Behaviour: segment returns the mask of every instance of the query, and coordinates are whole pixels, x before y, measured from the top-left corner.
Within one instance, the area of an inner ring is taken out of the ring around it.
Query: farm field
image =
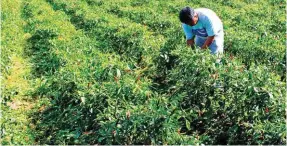
[[[1,145],[87,145],[91,144],[110,145],[129,145],[133,144],[158,145],[192,144],[219,145],[233,144],[252,145],[265,145],[269,144],[286,145],[286,1],[280,0],[115,0],[1,0]],[[217,57],[206,51],[192,49],[186,46],[185,37],[177,14],[185,5],[195,8],[204,7],[209,8],[216,12],[224,23],[225,51],[220,63],[216,63]]]

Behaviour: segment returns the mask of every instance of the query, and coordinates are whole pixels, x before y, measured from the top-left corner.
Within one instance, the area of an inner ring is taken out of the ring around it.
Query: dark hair
[[[190,22],[190,20],[191,22],[194,15],[194,9],[191,8],[187,6],[188,7],[185,7],[181,10],[179,14],[179,18],[181,22],[186,24]]]

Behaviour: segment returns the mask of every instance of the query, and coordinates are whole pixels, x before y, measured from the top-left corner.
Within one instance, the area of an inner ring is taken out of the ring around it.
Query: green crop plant
[[[9,1],[5,0],[1,19],[3,31],[1,45],[1,74],[5,76],[0,80],[7,84],[18,80],[14,84],[22,82],[20,86],[4,86],[3,96],[6,101],[2,102],[3,108],[1,123],[1,144],[47,144],[54,145],[107,144],[111,145],[134,144],[163,145],[182,144],[261,144],[286,144],[285,110],[286,106],[286,59],[283,41],[285,19],[282,11],[284,7],[281,0],[266,1],[248,0],[221,0],[214,2],[203,0],[154,1],[122,0],[115,1],[107,0],[41,0]],[[225,52],[219,63],[217,58],[206,51],[186,47],[184,34],[178,19],[178,13],[181,8],[188,5],[194,7],[207,7],[215,11],[223,21],[225,34]],[[15,76],[15,61],[29,64],[31,71],[19,67],[21,75]],[[16,100],[20,96],[26,97],[22,101],[30,108],[17,108]],[[11,132],[19,128],[23,132]]]
[[[284,88],[287,84],[280,81],[280,76],[270,72],[266,66],[253,66],[248,69],[241,63],[235,60],[229,61],[229,58],[222,58],[222,64],[214,63],[216,58],[205,53],[189,50],[184,48],[172,52],[178,55],[179,59],[176,68],[171,71],[169,78],[176,81],[175,85],[171,87],[172,96],[176,98],[178,93],[181,97],[183,92],[186,94],[182,101],[181,107],[184,109],[188,116],[184,118],[189,120],[188,124],[191,123],[194,127],[185,126],[185,131],[190,132],[197,130],[213,137],[207,142],[216,143],[242,144],[245,143],[254,144],[258,143],[263,144],[269,144],[273,142],[284,143],[284,140],[281,139],[285,130],[280,123],[284,121],[284,113],[285,105],[280,103],[286,103],[285,99],[286,93]],[[260,140],[252,136],[252,128],[263,124],[263,121],[273,122],[276,126],[282,127],[263,134]],[[237,139],[232,135],[236,134],[245,137],[245,139]],[[278,133],[275,136],[273,132]],[[184,120],[182,124],[186,124]],[[269,137],[269,134],[274,135]]]

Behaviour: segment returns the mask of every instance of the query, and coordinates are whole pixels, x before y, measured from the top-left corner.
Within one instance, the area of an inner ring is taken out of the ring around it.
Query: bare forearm
[[[186,41],[187,45],[189,46],[193,46],[194,44],[194,37]]]
[[[214,39],[214,36],[211,36],[207,37],[207,38],[205,42],[202,47],[204,49],[210,46]]]

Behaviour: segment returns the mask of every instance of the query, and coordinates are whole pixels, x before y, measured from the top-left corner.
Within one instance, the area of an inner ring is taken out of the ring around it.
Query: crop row
[[[177,101],[181,101],[180,105],[184,112],[182,116],[186,118],[181,118],[182,124],[181,132],[186,133],[193,133],[197,131],[202,135],[210,135],[209,139],[205,141],[206,143],[221,144],[227,143],[230,144],[251,144],[284,143],[285,136],[284,132],[286,129],[284,125],[284,120],[285,116],[284,112],[286,99],[285,98],[286,94],[285,89],[286,83],[280,81],[280,77],[272,72],[265,65],[252,66],[248,69],[241,63],[226,57],[222,57],[222,64],[215,64],[215,58],[205,53],[189,50],[183,48],[172,51],[172,55],[178,56],[177,64],[167,77],[174,85],[169,88],[170,99]]]
[[[201,6],[209,7],[215,10],[222,19],[224,23],[226,38],[226,47],[227,51],[242,59],[245,64],[248,65],[253,62],[257,64],[263,63],[276,70],[276,72],[282,76],[285,74],[284,51],[283,37],[284,27],[275,27],[273,23],[262,23],[258,24],[262,18],[270,17],[283,26],[284,18],[277,12],[271,11],[272,8],[266,7],[262,7],[260,11],[255,10],[259,5],[263,5],[266,3],[257,3],[250,5],[243,3],[243,11],[237,11],[228,6],[203,1],[200,2]],[[88,3],[93,6],[94,9],[100,8],[105,8],[106,11],[117,15],[117,16],[125,18],[126,17],[140,24],[149,26],[152,30],[165,36],[169,40],[172,38],[177,38],[173,40],[179,40],[183,35],[177,32],[181,31],[179,25],[177,25],[178,21],[177,14],[180,9],[183,5],[191,5],[188,3],[180,1],[171,3],[167,2],[144,2],[138,6],[134,6],[132,2],[128,1],[115,3],[110,1],[101,2],[100,5],[92,0],[87,0]],[[262,15],[260,12],[267,10],[268,13]],[[172,43],[183,43],[179,41],[173,41]],[[172,13],[171,9],[177,10]],[[170,30],[178,30],[176,31],[168,31]],[[250,17],[243,17],[247,15]],[[194,5],[198,7],[198,4]]]
[[[22,19],[21,20],[21,15],[20,11],[21,7],[20,2],[17,2],[3,1],[2,18],[1,16],[2,28],[1,26],[2,31],[1,36],[2,34],[1,45],[2,49],[1,50],[1,74],[2,72],[4,76],[5,75],[9,74],[9,66],[11,57],[14,52],[18,52],[22,50],[23,49],[23,45],[25,41],[24,37],[23,24],[24,23]],[[15,7],[12,6],[15,5]]]
[[[88,6],[86,2],[79,1],[75,2],[75,1],[70,2],[62,1],[49,1],[53,6],[55,10],[60,9],[64,11],[71,16],[71,22],[79,28],[85,30],[85,33],[91,37],[96,37],[101,43],[99,48],[105,52],[116,52],[121,55],[122,59],[130,62],[133,64],[132,68],[137,68],[141,67],[143,71],[141,75],[151,78],[155,80],[164,80],[164,72],[166,75],[166,70],[172,66],[172,56],[168,56],[165,51],[166,50],[173,47],[171,45],[175,38],[167,40],[162,36],[149,32],[146,27],[133,22],[127,21],[129,20],[119,18],[113,15],[105,13],[103,9],[94,9]]]
[[[261,122],[267,120],[267,124],[282,127],[283,119],[275,120],[277,116],[282,115],[284,105],[279,106],[284,98],[284,84],[278,82],[278,77],[268,72],[262,73],[264,66],[252,67],[248,70],[234,59],[233,63],[227,63],[217,69],[212,58],[206,54],[193,52],[189,50],[176,48],[179,52],[176,56],[180,57],[179,63],[169,75],[169,79],[176,83],[174,87],[171,87],[168,95],[153,98],[153,93],[147,103],[143,102],[149,94],[143,96],[145,97],[132,95],[130,90],[126,88],[118,88],[116,81],[111,83],[104,82],[101,84],[91,83],[91,90],[87,91],[88,82],[82,85],[78,82],[63,85],[59,83],[53,84],[53,87],[63,90],[69,87],[71,95],[65,98],[60,104],[65,109],[69,109],[62,115],[68,115],[73,114],[82,120],[83,111],[79,110],[73,111],[74,107],[77,107],[76,101],[79,102],[91,103],[90,107],[85,110],[91,113],[86,119],[95,118],[101,124],[87,124],[91,126],[86,129],[77,127],[72,131],[66,131],[66,137],[61,137],[71,143],[76,143],[80,139],[85,141],[84,137],[94,136],[91,142],[98,142],[104,144],[118,144],[125,143],[129,144],[170,143],[185,143],[177,139],[179,135],[174,133],[176,129],[179,129],[179,133],[185,133],[188,135],[195,135],[199,133],[191,132],[197,130],[207,134],[201,136],[198,140],[202,140],[206,142],[221,143],[215,139],[225,136],[223,131],[227,131],[235,135],[240,134],[246,137],[250,136],[250,139],[244,139],[251,143],[268,143],[270,136],[279,143],[282,143],[282,131],[284,131],[284,127],[279,129],[275,132],[267,126],[265,140],[257,141],[258,137],[260,138],[261,133],[258,127],[262,126]],[[99,114],[94,113],[95,102],[107,103],[107,107],[99,106]],[[237,137],[228,137],[229,143],[244,142],[242,141],[236,141]],[[114,69],[114,74],[111,76],[112,80],[114,76],[119,77],[122,72],[118,73],[117,69]],[[262,104],[256,105],[261,96],[267,99]],[[226,115],[226,120],[222,121],[217,119],[220,114]],[[173,131],[171,139],[165,139],[171,135],[164,134],[168,131]],[[196,138],[187,136],[190,142],[197,142]],[[275,115],[271,118],[266,112],[266,108]],[[79,120],[74,120],[67,117],[66,123],[71,121],[82,122]],[[210,96],[214,96],[214,101],[209,104],[210,100],[208,100]],[[211,121],[205,119],[211,119],[218,120],[214,125]],[[130,82],[124,79],[121,83],[125,85]],[[236,107],[231,103],[238,103],[241,108]],[[54,98],[60,95],[50,93]],[[87,65],[83,69],[88,73]],[[200,115],[189,112],[200,112]],[[227,126],[220,126],[223,122]],[[69,107],[66,103],[73,104]],[[84,11],[84,7],[78,11]],[[223,97],[229,98],[223,101]],[[240,125],[242,124],[248,125],[245,127]],[[86,74],[82,76],[91,77]],[[77,95],[79,89],[81,94]],[[250,104],[249,106],[245,108],[246,104]],[[171,127],[167,129],[164,125]],[[70,97],[76,97],[76,100]],[[103,14],[99,12],[95,14]],[[247,96],[251,98],[243,98]],[[200,96],[201,100],[197,100]],[[201,126],[203,122],[205,126]],[[54,114],[48,117],[55,116]]]
[[[2,25],[1,29],[2,29],[1,35],[3,39],[1,39],[1,82],[2,82],[6,83],[8,79],[7,78],[8,75],[11,74],[11,59],[16,56],[11,55],[16,54],[22,50],[23,50],[23,46],[25,41],[24,37],[24,33],[22,25],[23,25],[23,21],[21,18],[21,12],[20,14],[21,6],[20,2],[14,2],[4,1],[3,4],[5,6],[2,11],[1,23]],[[1,84],[1,90],[4,91],[6,90],[5,84]],[[4,98],[9,95],[5,95],[5,91],[3,95]],[[15,5],[15,7],[12,6]]]
[[[15,144],[28,144],[25,142],[21,142],[24,137],[28,142],[29,140],[30,133],[25,133],[28,128],[27,123],[28,121],[24,119],[25,115],[14,110],[14,108],[22,108],[23,106],[17,105],[17,101],[22,100],[19,98],[25,98],[26,101],[30,99],[22,96],[26,94],[29,87],[28,80],[29,76],[24,73],[29,72],[29,64],[22,64],[27,62],[23,58],[22,52],[24,51],[24,47],[26,37],[23,26],[24,22],[21,18],[21,1],[13,1],[5,0],[1,2],[1,55],[1,75],[0,79],[1,85],[1,101],[1,138],[0,143],[6,145],[11,144],[12,141]]]
[[[122,62],[117,54],[100,52],[97,47],[98,41],[93,38],[88,37],[78,30],[68,21],[68,17],[60,11],[54,11],[46,2],[34,0],[25,1],[25,8],[29,13],[27,20],[31,25],[27,26],[27,30],[31,33],[29,49],[33,49],[34,51],[43,50],[40,54],[34,53],[32,56],[40,55],[46,52],[55,52],[62,62],[60,67],[54,69],[52,74],[43,73],[39,72],[44,78],[39,87],[35,91],[34,95],[48,98],[51,101],[46,106],[42,112],[36,113],[34,119],[36,127],[37,137],[37,142],[43,144],[91,144],[100,143],[104,144],[137,143],[151,143],[152,139],[158,140],[167,138],[158,136],[161,131],[157,131],[158,127],[169,121],[162,121],[164,115],[169,115],[170,113],[165,104],[160,103],[161,99],[166,101],[166,98],[152,93],[149,88],[151,82],[144,77],[138,76],[138,70],[130,68],[128,63]],[[174,127],[166,128],[171,131],[168,135],[176,135],[178,140],[185,137],[176,133],[177,124],[173,123]],[[150,107],[157,104],[165,114],[156,112],[160,109]],[[129,135],[133,130],[139,130],[135,134],[143,134],[141,135]],[[127,120],[125,114],[127,111],[132,113]],[[147,133],[156,133],[151,138]],[[123,125],[122,129],[117,128],[119,124]],[[48,66],[53,66],[53,62],[45,62],[51,64]],[[130,122],[139,122],[139,124],[133,124]],[[112,132],[116,131],[116,137]],[[176,139],[171,139],[170,142]],[[187,137],[184,139],[191,139]]]
[[[76,2],[74,1],[70,2],[62,1],[50,1],[53,5],[55,9],[61,9],[65,12],[71,16],[72,23],[85,31],[88,36],[92,37],[96,37],[102,44],[100,49],[106,48],[108,50],[102,50],[105,52],[116,52],[123,56],[130,56],[128,57],[123,57],[123,59],[128,59],[135,64],[141,65],[143,67],[152,67],[152,62],[155,57],[153,56],[158,56],[160,47],[164,42],[163,36],[157,35],[155,36],[144,27],[138,24],[129,21],[124,19],[120,19],[114,16],[103,13],[101,9],[93,10],[95,9],[90,9],[86,3],[81,1]]]
[[[216,58],[206,52],[192,50],[180,45],[172,46],[173,42],[165,34],[159,35],[151,32],[143,26],[126,19],[122,19],[105,12],[103,7],[89,6],[92,1],[75,1],[53,0],[28,0],[23,3],[23,16],[27,22],[24,30],[30,34],[25,51],[34,65],[34,72],[35,78],[40,77],[39,85],[35,86],[34,96],[44,99],[48,99],[50,103],[45,103],[39,112],[33,114],[33,124],[35,124],[36,142],[40,144],[196,144],[200,143],[215,144],[284,144],[286,140],[285,113],[285,89],[286,83],[280,82],[280,77],[263,64],[258,66],[250,65],[248,69],[240,61],[224,56],[221,64],[215,63]],[[160,51],[165,47],[169,48],[170,55],[175,57],[173,67],[166,73],[165,78],[169,83],[163,95],[151,89],[153,83],[150,78],[161,72],[157,70],[161,65],[158,59],[161,55],[168,60]],[[149,2],[145,1],[138,2],[131,0],[133,6],[142,5]],[[151,10],[153,15],[159,15]],[[162,4],[161,1],[152,3]]]
[[[182,52],[177,55],[182,56],[181,54],[190,54],[182,58],[185,60],[188,58],[194,58],[185,62],[181,65],[177,66],[178,68],[172,70],[172,75],[168,77],[171,80],[177,80],[180,87],[174,89],[181,91],[179,94],[183,91],[188,93],[184,100],[189,103],[196,102],[191,105],[189,104],[182,106],[189,107],[197,106],[200,102],[195,99],[212,96],[216,98],[221,96],[226,97],[235,97],[235,99],[232,98],[219,104],[229,104],[224,110],[224,116],[227,111],[231,110],[227,117],[230,119],[227,123],[231,122],[232,128],[228,129],[229,125],[224,128],[237,134],[246,134],[245,136],[248,137],[247,134],[251,134],[248,130],[252,129],[255,133],[259,134],[256,127],[241,128],[237,128],[238,129],[233,131],[230,129],[235,129],[243,123],[248,123],[247,125],[251,123],[255,125],[260,125],[262,120],[265,120],[266,115],[264,112],[271,107],[279,106],[281,101],[284,100],[284,84],[279,82],[278,83],[279,77],[270,73],[265,73],[261,72],[267,68],[263,65],[258,67],[251,66],[248,71],[242,64],[235,60],[231,60],[235,63],[231,63],[214,72],[222,72],[213,74],[212,71],[206,72],[206,70],[210,69],[212,64],[211,60],[201,63],[194,63],[194,61],[202,61],[203,59],[196,54],[192,55],[195,52]],[[214,112],[217,114],[212,114],[214,109],[217,105],[213,105],[214,107],[210,108],[210,105],[206,106],[211,109],[207,109],[208,113],[204,118],[209,119],[210,117],[217,117],[223,112],[219,110],[222,106],[218,107],[218,111]],[[281,127],[281,134],[276,136],[272,132],[266,135],[273,135],[278,140],[282,138],[284,127],[282,130],[282,123],[283,119],[282,118],[277,126]],[[268,89],[262,86],[264,82],[270,82],[270,87],[277,86],[281,91],[277,92],[275,87],[269,91],[265,89]],[[199,106],[198,108],[200,112],[205,111],[204,106],[210,100],[207,98],[203,98],[202,101],[203,106]],[[259,97],[263,97],[268,98],[266,103],[261,103],[263,104],[258,106],[255,104],[260,102]],[[284,107],[279,107],[274,109],[274,113],[281,113],[282,116]],[[245,139],[251,143],[257,143],[256,135],[250,139]],[[232,108],[234,102],[241,105],[242,109]],[[238,141],[232,136],[229,143],[243,142],[242,141]],[[210,76],[219,79],[215,81],[207,79]],[[219,86],[219,88],[224,88],[224,90],[214,91],[216,90],[214,86]],[[203,121],[196,119],[191,120],[197,124]],[[272,117],[272,120],[268,121],[270,125],[276,123]],[[215,129],[219,128],[223,121],[220,121]],[[220,140],[223,135],[222,133],[217,135]],[[206,82],[210,82],[208,84],[209,89],[206,89]],[[211,135],[215,135],[214,131],[209,131]],[[245,108],[246,104],[251,104],[250,107]],[[137,9],[130,8],[133,13]],[[183,72],[183,76],[178,76],[180,72]],[[237,77],[230,77],[234,74],[237,74]],[[194,66],[187,70],[187,66]],[[211,126],[207,120],[205,124]],[[202,71],[199,66],[204,66]],[[244,85],[251,85],[244,88],[243,88]],[[264,144],[269,140],[263,140]],[[276,96],[273,100],[273,93]],[[238,120],[239,116],[243,119]],[[237,81],[240,79],[245,79],[241,81]],[[240,130],[246,131],[241,133]],[[249,99],[243,97],[251,97]],[[257,120],[261,122],[253,122]],[[233,70],[239,70],[237,71],[231,71]],[[266,105],[270,105],[267,108]],[[96,6],[93,7],[95,10]],[[221,79],[217,76],[222,77]],[[188,126],[185,128],[189,129]],[[118,14],[117,11],[114,12]],[[174,87],[172,87],[173,91]]]

